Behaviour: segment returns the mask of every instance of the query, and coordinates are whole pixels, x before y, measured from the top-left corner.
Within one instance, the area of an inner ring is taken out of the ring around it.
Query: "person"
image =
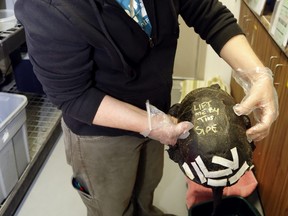
[[[170,93],[172,85],[173,66],[179,31],[178,16],[182,16],[188,26],[193,28],[235,71],[235,75],[244,85],[247,95],[241,103],[234,108],[238,115],[246,114],[254,110],[258,113],[259,122],[247,131],[247,136],[253,140],[260,140],[268,134],[270,126],[277,116],[277,96],[274,89],[270,70],[266,68],[254,53],[232,14],[226,7],[216,0],[136,0],[17,0],[15,7],[15,14],[20,23],[24,26],[29,57],[36,75],[41,83],[48,98],[62,111],[63,117],[62,125],[64,136],[67,161],[73,168],[73,186],[77,188],[80,195],[87,208],[87,215],[116,216],[121,215],[152,216],[167,215],[153,205],[153,193],[162,176],[164,145],[174,145],[178,138],[185,138],[193,126],[188,122],[179,122],[166,114],[170,106]]]

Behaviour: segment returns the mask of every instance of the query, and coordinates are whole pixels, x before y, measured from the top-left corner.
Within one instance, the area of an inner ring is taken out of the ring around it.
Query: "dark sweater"
[[[230,11],[216,0],[143,0],[152,26],[152,35],[150,39],[136,22],[131,19],[117,2],[112,0],[54,0],[17,0],[15,6],[15,12],[17,19],[24,25],[29,56],[35,73],[42,84],[45,91],[51,102],[61,109],[66,123],[73,132],[80,135],[106,135],[113,136],[132,133],[132,132],[92,125],[92,121],[104,96],[109,95],[144,109],[146,100],[160,109],[167,113],[170,106],[170,94],[172,83],[173,65],[179,32],[178,15],[182,16],[188,26],[193,27],[196,32],[211,45],[218,54],[223,46],[231,37],[242,33]]]

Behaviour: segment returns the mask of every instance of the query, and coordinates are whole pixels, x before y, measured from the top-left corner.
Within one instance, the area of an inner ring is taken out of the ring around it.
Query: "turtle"
[[[178,119],[178,122],[189,121],[195,126],[190,131],[189,137],[182,139],[178,139],[176,144],[169,146],[168,151],[169,158],[178,164],[183,173],[191,180],[206,187],[211,188],[213,192],[214,202],[214,209],[212,215],[216,215],[216,210],[222,199],[223,188],[234,185],[245,172],[253,168],[253,159],[252,154],[255,147],[254,143],[247,141],[246,130],[251,127],[251,122],[248,116],[245,115],[239,116],[234,113],[233,107],[236,103],[233,97],[225,91],[221,89],[217,83],[208,87],[197,88],[188,93],[181,102],[173,105],[170,109],[168,113],[172,116]]]

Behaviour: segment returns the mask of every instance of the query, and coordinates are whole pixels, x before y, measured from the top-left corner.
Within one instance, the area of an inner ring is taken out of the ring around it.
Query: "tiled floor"
[[[38,175],[37,178],[31,187],[15,216],[86,216],[86,210],[80,198],[70,185],[70,181],[72,173],[71,168],[66,163],[63,141],[63,137],[60,137],[59,142],[56,144],[54,149]],[[186,190],[184,177],[177,165],[168,158],[165,151],[165,165],[164,176],[155,194],[155,204],[161,209],[166,212],[177,214],[179,216],[187,216],[187,212],[185,204],[185,190]]]

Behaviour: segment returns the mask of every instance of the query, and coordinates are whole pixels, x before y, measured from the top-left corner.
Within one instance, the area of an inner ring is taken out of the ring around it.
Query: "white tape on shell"
[[[190,178],[192,180],[195,178],[189,166],[185,161],[183,165],[182,164],[182,168],[183,168],[185,172],[189,179]]]
[[[239,159],[237,149],[235,146],[234,148],[230,150],[232,155],[233,160],[232,161],[222,157],[217,156],[213,156],[212,161],[212,163],[221,165],[225,167],[230,168],[234,170],[238,169],[239,167]]]
[[[214,180],[216,179],[208,179],[207,185],[213,186],[214,187],[227,186],[227,179],[220,179]]]
[[[207,182],[207,181],[203,174],[200,170],[195,162],[193,162],[191,163],[198,176],[200,181],[202,184]]]
[[[203,173],[206,178],[218,178],[232,174],[232,170],[228,168],[226,169],[215,171],[208,171],[208,170],[203,161],[201,157],[199,155],[195,160],[197,163],[200,169]]]
[[[229,179],[230,184],[233,184],[240,179],[240,178],[246,171],[249,167],[249,166],[246,161],[245,161],[242,166],[238,171],[236,174],[229,178]]]

